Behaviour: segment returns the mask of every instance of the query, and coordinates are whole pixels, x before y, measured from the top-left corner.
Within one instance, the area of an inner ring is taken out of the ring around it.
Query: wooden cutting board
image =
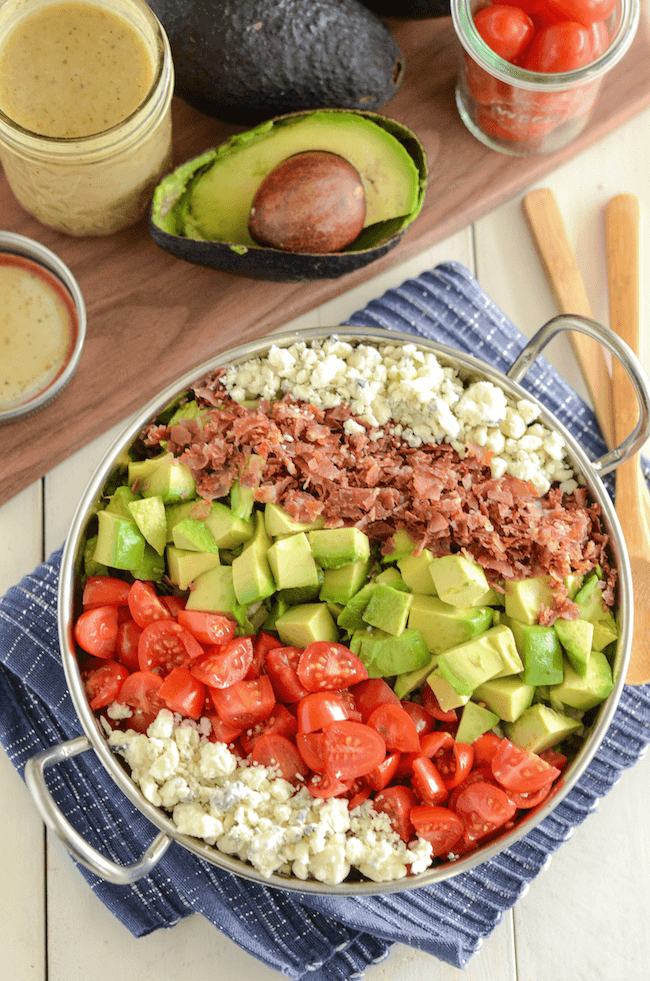
[[[74,239],[44,227],[21,210],[0,174],[0,227],[36,239],[57,253],[76,275],[86,301],[88,316],[87,340],[79,367],[67,389],[56,401],[33,417],[2,427],[2,464],[0,476],[0,505],[91,440],[138,409],[181,374],[225,349],[257,338],[441,240],[511,198],[636,114],[650,102],[650,41],[645,17],[630,51],[605,82],[590,125],[569,148],[549,156],[517,158],[491,151],[469,134],[458,116],[453,95],[460,47],[449,18],[389,22],[408,65],[402,89],[382,111],[406,124],[419,136],[428,154],[431,177],[424,209],[396,249],[370,266],[340,279],[309,284],[265,283],[192,265],[161,251],[149,237],[146,223],[108,238]],[[200,114],[179,99],[173,101],[174,152],[177,164],[221,142],[237,129]]]

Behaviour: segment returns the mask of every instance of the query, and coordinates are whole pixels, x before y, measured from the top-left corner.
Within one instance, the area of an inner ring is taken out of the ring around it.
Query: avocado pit
[[[306,151],[291,156],[282,162],[262,181],[253,199],[248,224],[249,231],[254,240],[260,244],[291,252],[318,254],[337,252],[351,244],[362,231],[366,215],[366,202],[363,184],[357,169],[340,155],[325,151]]]

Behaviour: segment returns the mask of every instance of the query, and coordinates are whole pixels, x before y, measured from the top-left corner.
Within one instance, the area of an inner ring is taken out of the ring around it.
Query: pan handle
[[[57,835],[74,858],[93,873],[105,880],[118,885],[128,885],[149,874],[171,844],[172,839],[162,832],[153,840],[140,859],[131,865],[121,866],[103,855],[85,841],[63,815],[54,801],[46,784],[44,772],[48,767],[69,759],[91,748],[91,743],[85,735],[43,750],[27,761],[25,768],[25,780],[43,820],[50,830]]]
[[[592,467],[600,476],[604,476],[635,455],[650,437],[650,381],[638,358],[627,344],[611,329],[591,319],[582,316],[562,314],[551,319],[534,335],[506,373],[508,378],[519,383],[545,346],[558,334],[564,331],[576,331],[590,337],[601,344],[618,359],[628,376],[636,394],[639,411],[639,420],[633,432],[620,444],[592,463]]]

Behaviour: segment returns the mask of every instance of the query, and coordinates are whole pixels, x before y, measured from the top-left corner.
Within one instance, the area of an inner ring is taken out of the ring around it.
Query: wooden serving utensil
[[[650,524],[644,504],[648,489],[640,465],[640,455],[636,455],[619,466],[616,471],[616,509],[628,549],[634,589],[634,622],[632,655],[626,677],[626,684],[638,685],[650,682]],[[640,306],[639,285],[639,201],[634,195],[621,194],[610,200],[606,209],[606,236],[610,321],[611,328],[627,343],[634,353],[638,355],[640,342],[639,319]],[[613,361],[613,399],[615,435],[618,443],[631,433],[638,420],[636,400],[632,396],[627,375],[618,361]]]
[[[523,202],[524,211],[547,277],[560,312],[577,314],[593,318],[585,287],[555,198],[551,189],[538,189],[526,195]],[[616,445],[618,427],[614,423],[613,382],[602,349],[589,338],[577,334],[571,336],[573,349],[579,364],[604,438],[609,449]],[[642,684],[650,681],[650,656],[643,655],[637,638],[649,636],[650,617],[644,627],[636,624],[642,607],[650,604],[650,565],[646,566],[642,563],[632,569],[636,611],[634,635],[638,643],[633,649],[625,681],[630,684]],[[630,542],[640,538],[649,541],[650,517],[650,493],[641,472],[637,455],[634,461],[628,461],[627,465],[635,467],[640,516],[643,523],[633,539],[628,539],[624,531],[629,554],[636,549],[630,549]],[[636,306],[631,322],[637,324],[637,345],[630,345],[634,351],[638,351],[638,271]],[[622,424],[623,436],[628,435],[637,421]],[[634,401],[627,397],[628,416],[634,412]],[[617,481],[617,512],[620,521],[623,504],[619,502]],[[632,233],[638,243],[638,216]],[[612,312],[612,329],[617,329]],[[621,335],[628,343],[629,336]],[[619,369],[615,359],[617,375]]]

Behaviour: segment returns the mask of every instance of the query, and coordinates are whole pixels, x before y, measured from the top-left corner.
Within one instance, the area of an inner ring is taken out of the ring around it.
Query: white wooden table
[[[420,981],[424,978],[475,981],[613,981],[650,977],[650,759],[628,772],[555,857],[462,972],[405,946],[397,945],[388,959],[365,972],[367,981]],[[279,981],[281,976],[235,946],[199,915],[188,918],[175,927],[136,941],[93,894],[58,841],[45,831],[27,790],[4,754],[0,750],[0,792],[3,832],[0,838],[0,981],[101,981],[137,977],[144,981],[202,977],[213,981]],[[529,336],[556,312],[517,198],[453,237],[300,318],[293,326],[312,327],[336,325],[388,288],[445,260],[461,261],[521,330]],[[595,318],[608,322],[604,250],[603,208],[610,197],[625,191],[640,196],[643,230],[650,234],[650,156],[648,152],[649,110],[543,181],[556,195],[585,279]],[[0,508],[0,594],[64,542],[75,505],[95,466],[119,430],[115,428]],[[557,339],[545,353],[582,395],[585,391],[567,340]],[[650,283],[650,248],[642,249],[641,283]],[[650,338],[646,332],[643,360],[650,371]]]

